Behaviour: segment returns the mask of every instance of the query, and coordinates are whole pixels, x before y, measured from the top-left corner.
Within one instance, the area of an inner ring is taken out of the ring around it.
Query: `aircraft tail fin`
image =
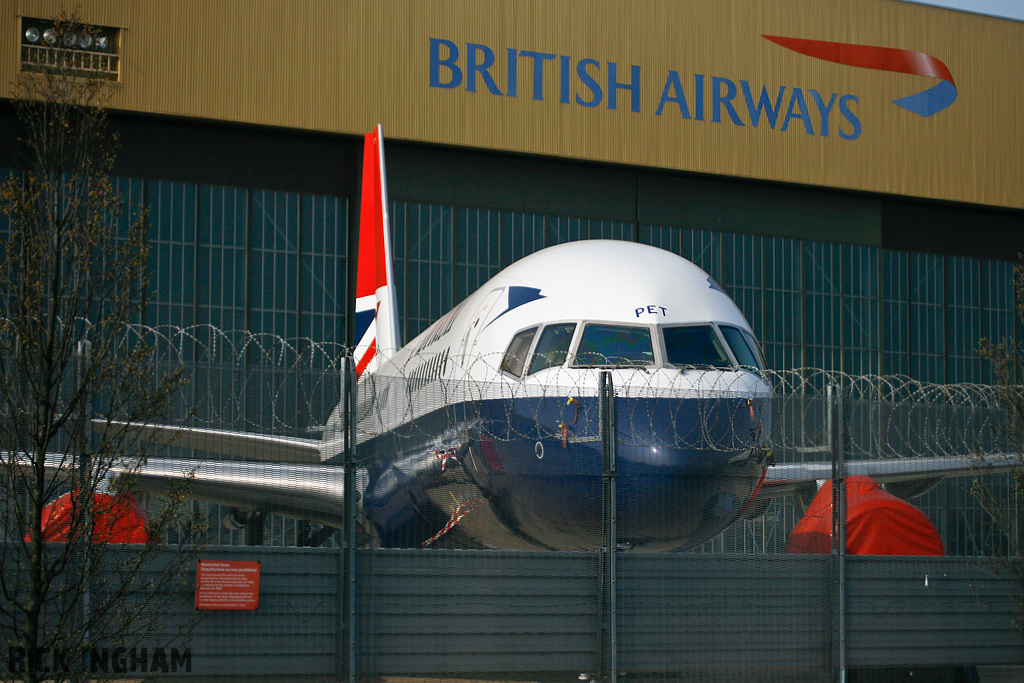
[[[390,238],[388,205],[383,150],[382,128],[379,124],[375,129],[365,135],[357,267],[355,358],[357,376],[362,377],[364,373],[374,371],[381,361],[395,352],[400,346]]]

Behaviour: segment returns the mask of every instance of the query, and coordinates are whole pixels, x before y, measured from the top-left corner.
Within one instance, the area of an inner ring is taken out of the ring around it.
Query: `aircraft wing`
[[[93,420],[93,430],[100,433],[111,430],[149,443],[194,449],[209,453],[246,458],[246,461],[207,459],[149,458],[141,466],[128,471],[113,466],[111,472],[114,477],[129,475],[133,481],[133,490],[158,494],[166,492],[172,482],[189,480],[189,498],[245,509],[257,509],[263,512],[335,526],[343,525],[344,467],[321,465],[320,440],[267,435],[244,432],[168,425],[138,424]]]
[[[1021,455],[999,453],[982,456],[953,456],[875,459],[845,461],[844,466],[845,476],[868,475],[881,484],[894,484],[959,476],[966,476],[1005,472],[1016,466],[1024,465]],[[775,496],[792,494],[812,483],[829,479],[833,476],[831,461],[804,463],[780,463],[769,467],[762,488],[763,495]]]
[[[112,468],[112,474],[130,476],[133,481],[132,491],[164,493],[172,482],[189,481],[189,498],[246,509],[257,509],[263,512],[339,527],[344,525],[343,505],[344,499],[344,468],[339,466],[279,463],[163,458],[150,458],[140,467],[127,472]]]
[[[172,458],[149,458],[141,463],[129,458],[124,464],[115,461],[109,465],[108,481],[115,489],[126,479],[131,480],[131,492],[163,494],[176,484],[188,484],[188,498],[249,510],[254,510],[339,527],[344,525],[345,467],[331,465]],[[50,476],[69,477],[75,469],[72,455],[54,453],[46,456],[45,468]],[[27,469],[31,463],[25,456],[0,453],[0,466]],[[357,469],[356,502],[360,498],[359,489],[365,486],[365,472]]]
[[[276,463],[321,464],[320,440],[267,435],[245,432],[168,425],[136,424],[99,420],[93,420],[93,431],[101,433],[111,430],[126,434],[143,441],[160,445],[169,445],[225,455]]]

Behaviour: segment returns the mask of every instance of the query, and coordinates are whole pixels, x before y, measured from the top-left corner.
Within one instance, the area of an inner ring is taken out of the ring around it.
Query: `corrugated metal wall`
[[[376,550],[358,552],[357,678],[391,675],[487,675],[494,679],[597,671],[600,664],[597,553],[412,550]],[[683,672],[698,680],[827,680],[836,663],[836,579],[829,556],[658,554],[620,554],[617,585],[619,670],[629,674]],[[850,667],[912,666],[1021,663],[1024,659],[1024,639],[1013,623],[1013,582],[995,576],[986,562],[974,559],[848,557],[847,562],[847,656]],[[343,627],[340,604],[342,553],[340,549],[212,547],[203,552],[206,560],[260,560],[262,567],[260,608],[252,612],[214,611],[205,614],[187,640],[190,672],[183,665],[167,678],[209,677],[303,679],[342,676]],[[193,613],[193,576],[181,590],[177,616],[170,612],[164,619],[171,633]]]
[[[390,550],[359,553],[358,671],[387,674],[486,672],[507,674],[543,671],[594,671],[599,626],[597,557],[594,553],[455,551]]]
[[[830,599],[830,563],[826,557],[798,557],[775,555],[624,554],[618,559],[621,572],[619,591],[621,647],[620,666],[625,671],[675,671],[686,670],[744,675],[748,672],[825,675],[832,659],[830,628],[834,620]]]
[[[1020,208],[1024,199],[1015,181],[1022,173],[1022,133],[1006,116],[1024,106],[1014,65],[1022,62],[1021,23],[886,0],[780,0],[705,2],[670,0],[630,4],[607,0],[583,2],[451,1],[325,3],[312,0],[207,3],[198,1],[86,0],[80,3],[83,22],[120,28],[120,81],[110,89],[113,108],[134,112],[347,134],[361,134],[382,121],[387,136],[432,144],[579,159]],[[913,59],[935,59],[947,67],[960,94],[949,108],[927,117],[896,106],[893,101],[933,87],[939,79],[884,67],[862,68],[807,56],[765,39],[766,35],[907,50]],[[0,13],[0,33],[13,38],[21,34],[20,17],[51,18],[64,4],[57,0],[17,0]],[[21,70],[17,39],[0,52],[0,81],[13,81]]]

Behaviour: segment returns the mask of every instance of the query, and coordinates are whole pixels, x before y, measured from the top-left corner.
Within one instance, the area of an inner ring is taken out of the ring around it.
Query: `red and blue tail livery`
[[[359,377],[375,368],[379,359],[387,356],[400,346],[396,319],[395,294],[391,267],[392,263],[383,148],[382,128],[379,124],[375,129],[365,135],[358,252],[356,306],[355,313],[356,367]]]

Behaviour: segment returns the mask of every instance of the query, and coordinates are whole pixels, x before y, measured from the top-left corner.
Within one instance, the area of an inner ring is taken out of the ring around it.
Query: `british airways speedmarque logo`
[[[938,78],[940,82],[927,90],[894,100],[894,104],[925,117],[929,117],[949,107],[957,98],[957,90],[950,71],[943,62],[932,56],[922,52],[901,49],[767,35],[762,37],[788,49],[809,56],[845,65]]]
[[[635,115],[651,112],[654,116],[680,120],[685,125],[702,122],[752,128],[765,127],[782,133],[800,131],[810,135],[855,140],[861,136],[863,127],[858,110],[862,96],[801,84],[759,83],[734,75],[688,72],[684,63],[659,72],[587,56],[563,55],[511,47],[497,48],[473,42],[458,43],[444,38],[429,38],[428,87],[513,98],[528,96],[539,102],[553,100],[562,105],[625,111]],[[949,107],[957,99],[957,88],[947,66],[929,54],[910,50],[768,35],[761,36],[767,40],[798,53],[844,65],[937,78],[940,82],[924,91],[896,99],[894,104],[927,118]]]

